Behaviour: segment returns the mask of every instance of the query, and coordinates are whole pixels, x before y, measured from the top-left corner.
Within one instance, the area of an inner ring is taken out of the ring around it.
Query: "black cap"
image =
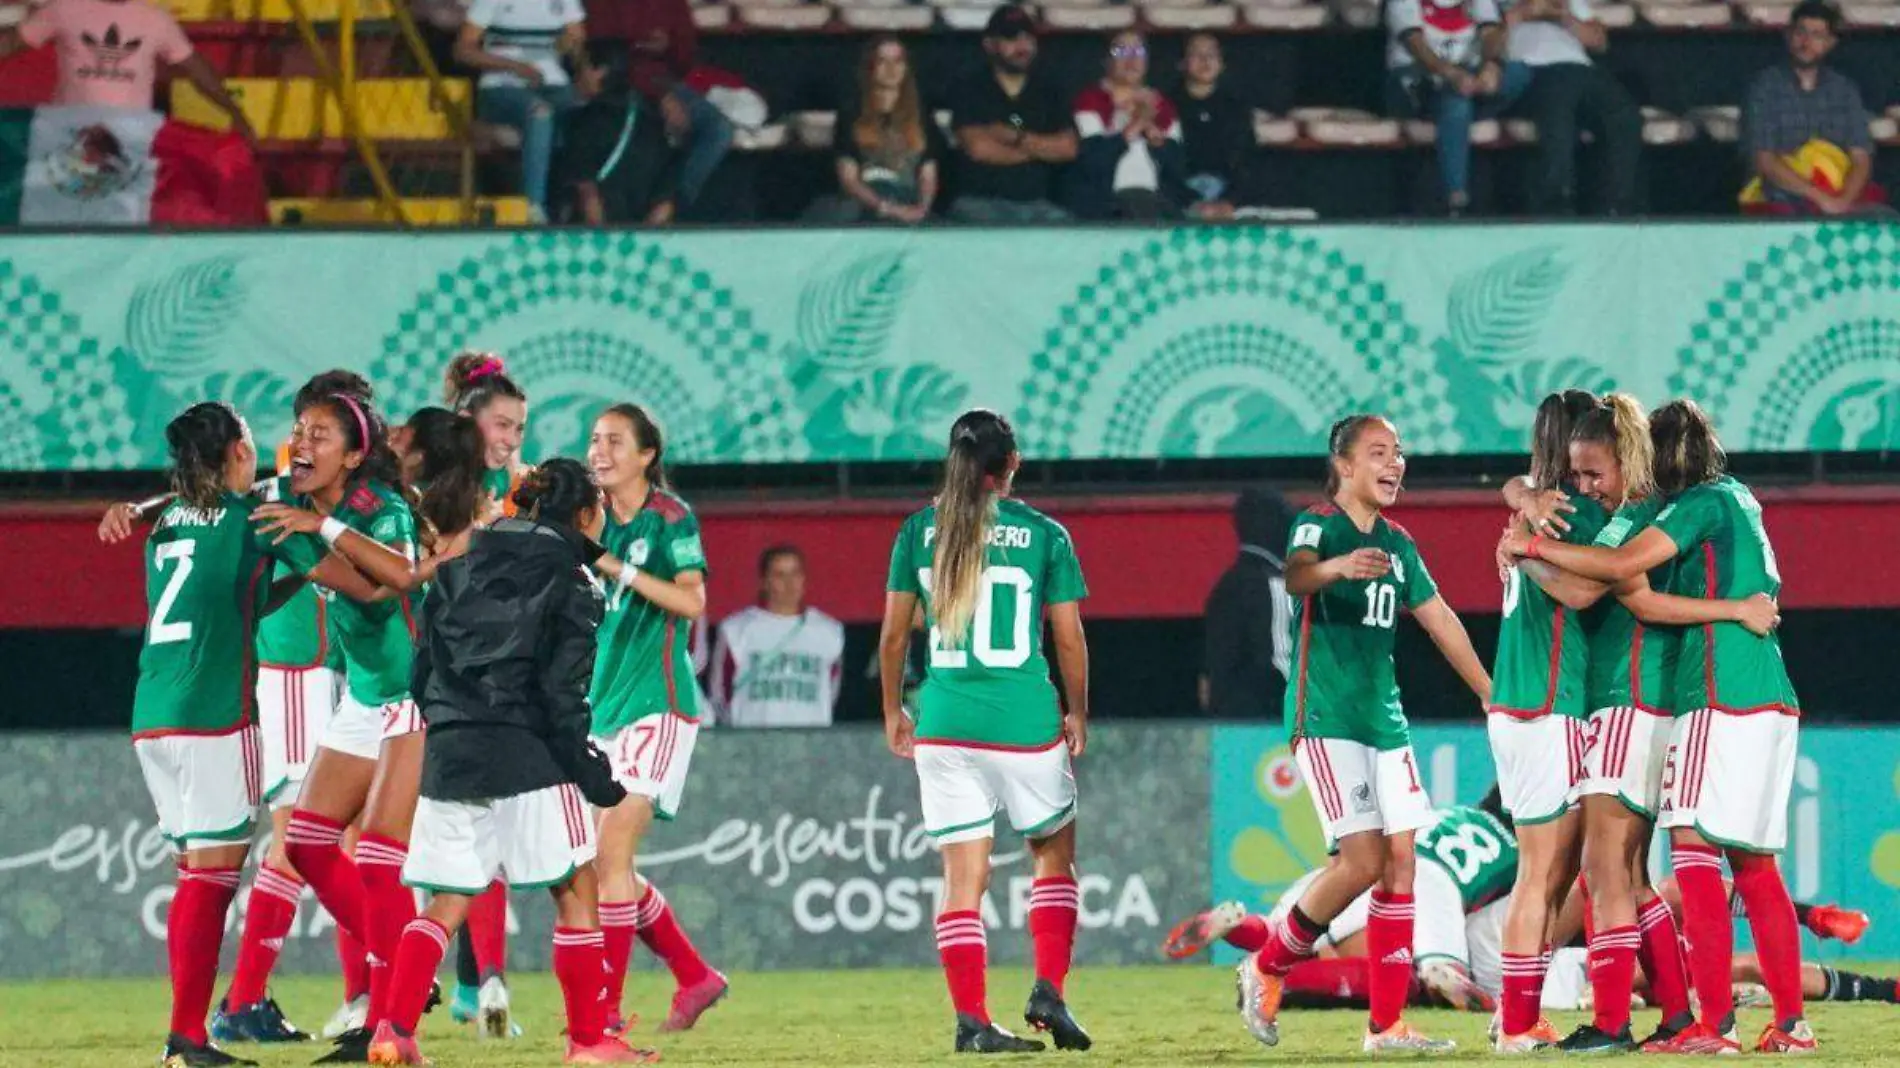
[[[1000,38],[1007,39],[1025,35],[1035,35],[1037,28],[1034,20],[1027,10],[1017,5],[1011,4],[996,8],[986,24],[983,36],[987,38]]]

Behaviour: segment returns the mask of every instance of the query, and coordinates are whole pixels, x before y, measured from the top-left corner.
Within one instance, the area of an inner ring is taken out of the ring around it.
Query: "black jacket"
[[[1242,547],[1235,562],[1222,576],[1209,596],[1205,610],[1205,657],[1202,670],[1208,685],[1207,713],[1217,717],[1271,722],[1281,717],[1290,664],[1290,604],[1285,592],[1284,565],[1278,551],[1286,544],[1294,512],[1282,496],[1270,490],[1250,488],[1241,493],[1235,503],[1236,532]]]
[[[581,566],[598,555],[598,548],[574,530],[522,519],[504,519],[474,534],[467,554],[442,565],[424,603],[413,673],[413,691],[427,727],[421,794],[432,799],[465,801],[502,798],[568,782],[575,783],[592,804],[608,808],[624,797],[604,757],[588,741],[591,715],[588,699],[602,609],[601,596]]]

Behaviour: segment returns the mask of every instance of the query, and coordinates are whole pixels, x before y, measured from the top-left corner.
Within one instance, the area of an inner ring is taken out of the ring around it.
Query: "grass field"
[[[652,1034],[671,989],[652,973],[639,973],[629,992],[629,1005],[648,1018],[633,1038],[660,1047],[670,1064],[884,1066],[940,1063],[952,1060],[948,1011],[939,973],[922,969],[818,973],[761,973],[734,975],[734,993],[690,1034],[666,1036]],[[1069,981],[1072,1004],[1097,1041],[1093,1052],[1059,1056],[1097,1066],[1159,1066],[1279,1062],[1335,1064],[1360,1063],[1358,1039],[1364,1016],[1351,1012],[1292,1012],[1282,1021],[1283,1043],[1275,1050],[1261,1049],[1244,1033],[1233,1010],[1232,974],[1215,966],[1079,970]],[[163,1037],[168,987],[157,979],[0,984],[0,1067],[118,1068],[153,1063]],[[527,1036],[511,1043],[480,1042],[448,1023],[444,1009],[424,1022],[423,1049],[441,1068],[503,1068],[560,1063],[559,991],[545,974],[516,978],[516,1005]],[[1880,1005],[1821,1005],[1812,1014],[1827,1064],[1900,1063],[1900,1007]],[[336,1005],[333,978],[285,980],[276,991],[290,1018],[314,1030]],[[1426,1011],[1413,1017],[1426,1029],[1461,1043],[1454,1060],[1487,1059],[1484,1016]],[[1004,1026],[1014,1022],[1028,985],[1020,969],[999,969],[991,975],[992,1005]],[[234,1048],[268,1066],[304,1065],[328,1046]],[[1766,1021],[1764,1011],[1744,1015],[1744,1038],[1751,1040]],[[1576,1020],[1568,1017],[1555,1021],[1566,1031]]]

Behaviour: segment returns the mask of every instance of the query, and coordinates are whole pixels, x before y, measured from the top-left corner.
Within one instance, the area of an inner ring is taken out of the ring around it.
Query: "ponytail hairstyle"
[[[1535,489],[1542,491],[1560,487],[1571,477],[1568,448],[1575,426],[1580,419],[1600,406],[1599,397],[1587,391],[1570,389],[1547,395],[1538,405],[1532,429],[1531,477]]]
[[[947,649],[961,647],[972,625],[990,533],[996,516],[995,492],[1006,487],[1011,459],[1018,451],[1013,428],[1004,417],[987,409],[973,409],[959,418],[952,428],[941,490],[936,501],[935,543],[930,596],[940,633]]]
[[[651,485],[663,490],[671,490],[664,468],[664,434],[660,426],[642,406],[628,401],[609,407],[604,414],[616,416],[628,421],[633,429],[640,449],[652,451],[654,455],[645,472],[645,477]]]
[[[1571,441],[1595,444],[1611,449],[1620,470],[1624,487],[1624,502],[1646,498],[1655,492],[1654,455],[1649,420],[1639,402],[1630,394],[1617,392],[1604,395],[1597,406],[1578,420],[1572,432]]]
[[[413,414],[408,423],[409,449],[418,457],[417,484],[420,489],[419,513],[436,537],[454,536],[473,524],[484,499],[485,444],[473,416],[437,407],[426,407]]]
[[[1694,400],[1678,399],[1661,406],[1651,414],[1650,423],[1655,456],[1654,475],[1657,490],[1667,496],[1674,496],[1694,486],[1713,481],[1725,474],[1727,458],[1706,412]]]
[[[528,472],[513,494],[517,514],[540,522],[580,529],[580,515],[588,509],[601,507],[601,492],[592,480],[591,473],[581,462],[568,458],[555,458],[542,463]]]
[[[465,351],[450,361],[444,377],[444,400],[451,409],[477,416],[489,403],[498,398],[526,401],[526,394],[516,382],[505,373],[504,361],[498,354],[478,351]]]
[[[1330,501],[1339,492],[1342,482],[1338,469],[1339,462],[1350,459],[1352,450],[1365,429],[1374,423],[1383,423],[1391,427],[1390,421],[1377,414],[1363,413],[1345,417],[1335,422],[1329,433],[1329,453],[1325,483],[1325,495]]]
[[[166,425],[165,434],[172,467],[169,480],[177,498],[196,508],[207,511],[218,507],[227,489],[223,476],[230,446],[246,439],[249,431],[235,409],[223,402],[207,401],[190,406]]]

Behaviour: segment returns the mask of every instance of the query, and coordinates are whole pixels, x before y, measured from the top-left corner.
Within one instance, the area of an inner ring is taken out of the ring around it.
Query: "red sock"
[[[1257,915],[1249,915],[1223,937],[1223,941],[1234,947],[1250,953],[1257,953],[1266,946],[1271,935],[1271,931],[1267,918]]]
[[[942,912],[936,919],[936,934],[939,953],[954,1010],[957,1014],[970,1016],[985,1024],[991,1022],[986,1005],[987,942],[980,910]]]
[[[1287,995],[1301,994],[1363,1003],[1369,996],[1369,982],[1366,958],[1347,958],[1313,959],[1300,961],[1285,973],[1283,989]]]
[[[1731,851],[1729,855],[1736,890],[1744,902],[1763,980],[1772,998],[1776,1024],[1781,1027],[1804,1016],[1799,934],[1795,910],[1774,856]]]
[[[587,1046],[599,1043],[603,1038],[605,1022],[603,994],[606,978],[603,937],[599,930],[558,927],[554,930],[552,967],[563,992],[570,1041],[576,1045]]]
[[[287,860],[313,890],[319,902],[330,914],[340,928],[361,941],[364,937],[364,898],[361,881],[352,859],[339,847],[346,829],[344,825],[317,814],[298,809],[293,814],[285,835]]]
[[[1268,921],[1268,931],[1265,945],[1255,955],[1255,965],[1262,974],[1285,976],[1295,964],[1313,955],[1313,944],[1327,929],[1310,918],[1296,905],[1279,921]]]
[[[1682,901],[1683,931],[1687,944],[1688,968],[1704,1023],[1719,1029],[1729,1025],[1733,1015],[1731,968],[1733,930],[1718,852],[1713,847],[1676,845],[1672,849],[1672,863]]]
[[[167,942],[172,993],[171,1032],[199,1045],[207,1043],[206,1021],[214,991],[227,911],[234,899],[241,877],[241,869],[182,868],[178,869],[175,893],[167,916]]]
[[[1381,1033],[1397,1023],[1402,1016],[1413,973],[1414,896],[1410,894],[1394,894],[1375,889],[1372,893],[1367,931],[1370,986],[1370,1024],[1373,1032]]]
[[[370,964],[370,999],[367,1026],[371,1028],[388,1016],[390,987],[396,953],[409,923],[416,918],[414,894],[401,881],[401,870],[407,855],[406,844],[380,835],[365,833],[359,837],[355,849],[355,863],[362,882],[366,903],[364,940]]]
[[[1593,994],[1594,1026],[1608,1034],[1618,1034],[1629,1026],[1631,998],[1637,954],[1642,939],[1638,927],[1631,925],[1600,930],[1590,941],[1588,970]]]
[[[1502,953],[1501,1028],[1505,1036],[1520,1036],[1534,1029],[1541,1014],[1541,993],[1547,969],[1548,957],[1542,954],[1532,955],[1507,953]]]
[[[344,1001],[354,1001],[360,997],[366,997],[369,991],[369,970],[366,950],[362,942],[338,925],[335,936],[336,949],[344,985]]]
[[[415,918],[402,929],[391,967],[382,970],[389,974],[387,1000],[387,1021],[407,1034],[413,1035],[425,1010],[435,976],[445,952],[450,933],[443,925],[427,916]]]
[[[1031,891],[1028,923],[1033,942],[1036,978],[1049,981],[1060,995],[1071,966],[1079,908],[1079,888],[1073,877],[1035,879]]]
[[[470,938],[479,976],[482,980],[504,973],[506,960],[508,891],[506,883],[496,880],[481,894],[472,899],[466,918],[466,925]]]
[[[1638,924],[1642,937],[1638,959],[1648,980],[1650,996],[1667,1020],[1689,1012],[1689,979],[1675,917],[1667,903],[1659,897],[1652,897],[1638,908]]]
[[[639,901],[636,923],[637,934],[644,945],[667,965],[681,988],[693,986],[706,978],[711,971],[680,926],[657,885],[648,881],[646,895]]]
[[[606,981],[603,1000],[610,1019],[618,1019],[621,1015],[625,980],[630,966],[631,953],[635,935],[638,906],[631,902],[601,903],[597,906],[603,940]]]
[[[259,868],[249,895],[239,953],[226,999],[227,1007],[236,1010],[262,1001],[266,995],[269,977],[295,919],[303,884],[297,876],[265,865]]]

